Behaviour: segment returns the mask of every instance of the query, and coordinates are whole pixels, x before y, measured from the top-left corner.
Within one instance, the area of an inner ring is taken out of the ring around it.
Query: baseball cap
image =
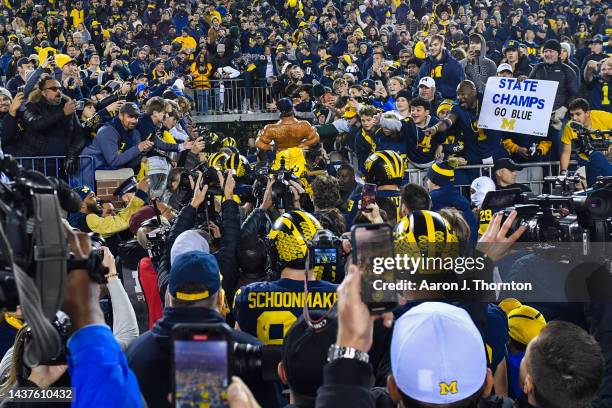
[[[376,89],[375,88],[375,83],[373,80],[369,79],[366,79],[362,81],[361,84],[363,87],[366,87],[372,90]]]
[[[82,201],[83,200],[91,194],[94,194],[94,192],[90,187],[86,185],[82,185],[82,186],[74,188],[73,191],[77,193],[80,197]]]
[[[506,63],[503,63],[499,65],[497,69],[497,74],[502,73],[500,72],[508,71],[512,74],[513,70],[510,64]]]
[[[466,311],[453,305],[437,302],[426,302],[412,308],[400,317],[395,323],[391,342],[390,355],[391,367],[395,382],[400,390],[409,397],[418,401],[433,404],[449,404],[468,398],[480,390],[485,381],[487,373],[487,359],[484,343],[479,331]]]
[[[170,272],[168,289],[170,293],[174,298],[185,301],[196,301],[208,298],[219,290],[221,285],[221,277],[218,263],[215,257],[211,254],[200,251],[191,251],[180,255],[176,258],[172,264]],[[185,286],[189,284],[198,284],[202,286],[201,290],[191,293],[184,291]]]
[[[135,212],[131,217],[129,223],[129,231],[134,235],[135,235],[144,222],[156,216],[155,210],[152,206],[148,205],[142,207]]]
[[[444,109],[451,110],[453,106],[453,100],[449,99],[444,99],[440,104],[437,109],[437,114],[441,114],[439,113]]]
[[[525,305],[520,305],[522,306],[512,309],[508,314],[509,334],[511,338],[520,343],[526,345],[541,332],[541,331],[547,324],[543,315],[535,308]]]
[[[422,78],[419,81],[418,86],[424,86],[428,88],[431,88],[436,86],[435,81],[432,77],[427,76]]]
[[[591,42],[592,43],[599,43],[603,44],[604,40],[603,41],[603,36],[600,34],[598,34],[594,36]]]
[[[281,355],[283,364],[291,390],[301,395],[316,398],[318,388],[323,384],[323,368],[327,361],[328,348],[336,341],[338,323],[336,318],[326,317],[316,324],[316,329],[311,328],[302,315],[293,325],[284,337]],[[310,315],[315,322],[323,317],[323,312],[314,310]]]
[[[505,52],[508,50],[518,50],[520,47],[520,45],[518,41],[514,40],[510,40],[506,42],[503,47],[503,52]]]
[[[494,162],[493,170],[494,172],[500,169],[508,169],[512,171],[518,171],[522,169],[522,167],[520,166],[511,159],[509,158],[500,158]]]
[[[505,298],[499,302],[499,307],[503,310],[506,315],[513,309],[520,307],[522,304],[521,302],[514,298]]]
[[[128,102],[123,105],[120,110],[119,113],[125,113],[129,115],[130,116],[138,116],[140,115],[140,111],[137,105],[136,104],[132,102]]]

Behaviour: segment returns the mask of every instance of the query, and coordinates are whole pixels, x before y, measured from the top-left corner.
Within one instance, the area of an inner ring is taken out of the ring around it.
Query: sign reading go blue
[[[556,81],[536,80],[527,79],[520,82],[514,78],[490,77],[487,82],[478,123],[479,128],[505,131],[538,136],[546,136],[548,131],[554,101],[558,85]]]

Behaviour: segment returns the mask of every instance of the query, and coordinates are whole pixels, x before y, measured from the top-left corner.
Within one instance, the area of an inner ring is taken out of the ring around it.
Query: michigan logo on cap
[[[457,394],[458,392],[457,381],[451,381],[450,384],[444,382],[440,382],[439,384],[440,390],[440,395]]]

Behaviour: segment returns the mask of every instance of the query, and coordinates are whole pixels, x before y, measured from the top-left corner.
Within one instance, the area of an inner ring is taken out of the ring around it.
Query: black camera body
[[[157,218],[153,218],[144,222],[141,227],[155,228],[146,234],[146,237],[148,242],[147,253],[155,265],[161,258],[165,249],[166,239],[170,230],[170,225],[161,225]]]
[[[282,346],[268,345],[257,345],[233,343],[233,373],[243,378],[262,379],[265,381],[273,381],[278,380],[278,374],[277,367],[282,358],[281,354]]]
[[[514,232],[521,226],[527,226],[526,230],[518,240],[524,242],[597,242],[612,242],[612,177],[600,177],[590,192],[585,195],[573,194],[569,187],[572,182],[580,181],[572,176],[546,177],[545,183],[554,183],[562,188],[562,195],[541,195],[537,197],[529,197],[523,194],[516,195],[514,206],[503,209],[505,219],[513,209],[518,213],[508,233]],[[562,216],[561,207],[570,213]]]
[[[320,280],[324,280],[332,282],[337,282],[336,272],[343,267],[344,263],[342,257],[343,256],[341,239],[337,237],[329,230],[319,230],[314,235],[312,239],[307,243],[308,251],[306,265],[306,269],[314,272],[315,277]]]

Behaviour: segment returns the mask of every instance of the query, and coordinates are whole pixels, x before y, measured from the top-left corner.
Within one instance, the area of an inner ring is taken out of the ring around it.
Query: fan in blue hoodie
[[[451,56],[450,52],[445,47],[445,40],[442,35],[436,34],[430,38],[427,46],[429,55],[422,64],[416,79],[413,83],[413,94],[418,95],[418,83],[421,78],[427,76],[434,78],[436,85],[436,89],[442,94],[443,98],[455,99],[456,95],[456,89],[458,84],[466,77],[463,69],[457,60]]]

